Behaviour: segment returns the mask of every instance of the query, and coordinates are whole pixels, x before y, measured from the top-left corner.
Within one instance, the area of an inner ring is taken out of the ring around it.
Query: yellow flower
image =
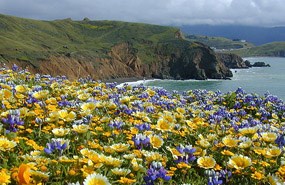
[[[246,135],[253,135],[257,132],[258,128],[259,127],[244,127],[246,128],[242,128],[238,130],[241,134]]]
[[[84,179],[83,185],[111,185],[107,178],[107,177],[104,176],[100,174],[93,173],[93,174],[88,175],[85,180]]]
[[[59,113],[57,112],[51,112],[49,115],[48,119],[47,117],[46,120],[48,122],[53,122],[58,121],[59,117]]]
[[[283,182],[281,181],[283,180],[279,179],[280,178],[275,175],[269,175],[268,177],[268,181],[270,185],[281,185],[285,183]]]
[[[26,87],[22,85],[17,85],[16,87],[15,85],[15,90],[20,93],[25,93],[26,91]]]
[[[109,156],[107,157],[103,155],[101,157],[103,161],[103,163],[109,166],[120,167],[122,165],[123,161],[124,160],[120,160],[120,159]]]
[[[121,176],[127,176],[130,172],[131,174],[131,170],[122,168],[113,168],[115,169],[111,169],[111,172],[116,175]]]
[[[282,150],[280,148],[276,147],[271,147],[273,148],[267,149],[265,151],[264,156],[267,158],[277,157],[281,154]]]
[[[10,182],[10,174],[9,176],[6,172],[6,169],[1,169],[0,174],[0,184],[3,185],[11,183]]]
[[[142,161],[142,159],[133,158],[131,161],[132,167],[134,171],[145,171],[145,169],[142,165],[138,163],[138,161]]]
[[[111,147],[114,151],[119,152],[124,152],[129,150],[130,145],[128,144],[119,143],[117,144],[113,144]]]
[[[109,108],[107,109],[113,110],[118,106],[113,102],[109,102],[107,106]]]
[[[129,102],[130,101],[130,97],[128,96],[124,96],[126,97],[122,97],[120,100],[121,103],[124,104]]]
[[[264,167],[266,167],[270,166],[270,164],[264,161],[260,161],[262,162],[258,162]]]
[[[84,103],[81,105],[81,109],[84,111],[91,110],[89,111],[93,111],[96,107],[94,103],[92,102],[87,102],[89,103]]]
[[[164,142],[162,138],[156,135],[151,135],[150,138],[150,143],[153,147],[154,148],[158,149],[159,148],[163,145]]]
[[[285,177],[285,165],[281,166],[280,166],[278,170],[278,173],[283,177]]]
[[[195,142],[197,143],[195,144],[199,145],[204,148],[209,148],[211,146],[210,142],[206,139],[201,139]]]
[[[56,105],[57,103],[57,102],[56,98],[53,97],[46,100],[47,105],[48,104]]]
[[[74,131],[78,133],[82,133],[80,134],[85,133],[88,131],[89,127],[90,126],[83,124],[79,124],[81,125],[74,125],[72,126]]]
[[[182,168],[186,168],[190,169],[191,167],[192,166],[184,162],[181,162],[177,164],[177,168],[181,169]]]
[[[43,90],[33,93],[33,95],[32,96],[37,99],[43,99],[47,97],[49,93],[49,91],[47,90]]]
[[[201,149],[203,148],[198,147],[194,147],[196,150],[194,153],[195,156],[205,156],[206,154],[206,150]]]
[[[197,124],[196,124],[193,122],[189,120],[186,120],[187,125],[192,129],[194,130],[198,128]]]
[[[252,143],[252,141],[250,140],[246,140],[248,141],[244,141],[240,143],[239,143],[238,147],[244,149],[251,147]]]
[[[251,176],[251,177],[255,179],[260,180],[264,178],[264,174],[260,172],[255,171]]]
[[[53,134],[58,137],[62,137],[68,134],[70,130],[67,128],[54,128],[52,131]]]
[[[87,100],[90,96],[90,94],[88,93],[84,93],[80,94],[76,97],[79,97],[77,98],[83,101]]]
[[[110,146],[104,146],[103,148],[106,153],[110,153],[111,154],[115,153],[115,150]]]
[[[176,109],[176,110],[178,113],[185,114],[186,112],[184,108],[179,107],[177,108]]]
[[[162,118],[160,118],[157,122],[157,127],[155,127],[159,130],[164,131],[171,131],[174,126],[174,125],[173,123],[166,120]]]
[[[215,159],[209,156],[205,156],[203,157],[199,157],[197,161],[198,166],[202,168],[207,169],[214,168],[216,164],[216,163]]]
[[[233,156],[234,154],[234,153],[228,150],[224,150],[220,153],[224,155]]]
[[[261,134],[260,132],[261,138],[262,140],[266,142],[274,142],[277,138],[278,137],[276,133],[272,132],[262,132]]]
[[[6,89],[2,89],[1,91],[0,89],[0,98],[1,100],[5,99],[9,99],[12,95],[12,92],[11,91]]]
[[[8,140],[7,138],[1,137],[0,140],[0,151],[7,151],[13,148],[17,145],[16,142]]]
[[[76,117],[76,113],[72,111],[68,113],[68,111],[66,110],[60,110],[59,112],[58,110],[59,118],[67,122],[69,122],[73,121]]]
[[[166,122],[172,123],[176,122],[176,121],[174,117],[171,112],[165,111],[164,112],[162,116],[162,119],[168,121]]]
[[[35,177],[37,179],[42,179],[40,180],[45,181],[49,178],[49,174],[47,173],[43,173],[45,172],[31,170],[31,172],[30,170],[31,176]]]
[[[227,136],[225,136],[222,140],[223,144],[228,147],[236,147],[238,144],[239,140],[236,139],[229,135]]]
[[[136,182],[136,180],[135,179],[131,179],[124,177],[120,177],[120,180],[118,180],[119,183],[124,184],[132,184]]]
[[[231,168],[234,168],[238,170],[241,170],[249,166],[251,166],[252,163],[250,158],[246,156],[240,155],[234,155],[236,156],[232,156],[228,162],[228,166]]]
[[[34,150],[42,150],[45,148],[41,146],[40,146],[33,140],[30,140],[26,141],[26,144],[33,147]]]
[[[24,99],[25,97],[26,96],[20,93],[17,93],[17,92],[13,95],[18,99]]]
[[[259,155],[265,155],[266,151],[264,148],[257,147],[253,149],[254,152]]]

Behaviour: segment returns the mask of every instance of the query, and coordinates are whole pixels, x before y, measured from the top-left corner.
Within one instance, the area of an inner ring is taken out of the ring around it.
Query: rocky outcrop
[[[107,54],[107,57],[97,58],[82,56],[77,57],[67,56],[52,56],[46,60],[42,60],[35,63],[19,61],[8,61],[6,65],[11,66],[15,63],[23,68],[27,68],[34,73],[49,74],[54,76],[59,75],[65,75],[71,79],[75,79],[89,76],[95,79],[105,80],[109,79],[134,77],[143,78],[180,79],[193,79],[204,80],[209,78],[214,79],[225,79],[232,76],[232,73],[209,47],[200,43],[190,43],[182,40],[174,43],[171,42],[167,43],[159,44],[153,47],[154,50],[155,60],[149,63],[142,62],[139,56],[138,50],[129,42],[120,43],[113,46]]]
[[[247,68],[251,66],[248,66],[244,60],[239,56],[235,54],[219,53],[217,53],[218,58],[229,68],[234,69]]]
[[[266,62],[256,62],[253,64],[249,66],[252,67],[270,67],[270,65],[265,63]]]
[[[231,71],[218,59],[213,51],[207,46],[200,43],[192,43],[188,49],[184,50],[180,55],[176,55],[171,59],[170,66],[170,75],[176,79],[195,79],[202,80],[210,78],[213,79],[225,79],[232,76]]]

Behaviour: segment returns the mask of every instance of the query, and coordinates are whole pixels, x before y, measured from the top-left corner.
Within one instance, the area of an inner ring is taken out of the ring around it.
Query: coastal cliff
[[[217,53],[218,58],[229,68],[233,69],[248,68],[250,67],[241,57],[235,54],[223,53]]]
[[[2,29],[0,30],[3,40],[0,45],[0,62],[11,67],[14,63],[23,68],[28,68],[29,72],[36,73],[58,75],[64,75],[71,79],[75,79],[88,76],[100,80],[135,77],[140,78],[195,79],[201,80],[210,78],[215,79],[225,79],[232,76],[231,71],[213,51],[207,46],[200,43],[187,41],[179,29],[170,27],[134,23],[130,23],[111,21],[92,21],[84,19],[83,21],[73,21],[69,19],[54,21],[40,21],[1,15],[0,18]]]

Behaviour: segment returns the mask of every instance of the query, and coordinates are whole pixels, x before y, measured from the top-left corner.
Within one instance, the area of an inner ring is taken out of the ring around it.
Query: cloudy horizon
[[[82,20],[85,16],[92,20],[116,20],[132,22],[139,22],[164,25],[188,25],[199,24],[222,25],[241,25],[264,26],[285,26],[285,12],[284,10],[285,0],[155,0],[157,1],[149,0],[80,0],[51,0],[47,1],[41,0],[0,0],[0,13],[21,17],[44,20],[51,20],[69,18],[76,20]]]

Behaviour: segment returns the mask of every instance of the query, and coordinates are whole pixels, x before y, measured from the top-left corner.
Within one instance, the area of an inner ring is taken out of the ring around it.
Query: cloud
[[[87,17],[93,20],[117,20],[137,22],[143,22],[157,24],[170,24],[174,25],[189,24],[232,24],[255,25],[273,26],[280,25],[285,25],[285,12],[283,9],[285,6],[285,0],[154,0],[79,0],[6,0],[0,0],[0,13],[29,18],[51,20],[56,19],[71,18],[76,20],[80,20]]]

